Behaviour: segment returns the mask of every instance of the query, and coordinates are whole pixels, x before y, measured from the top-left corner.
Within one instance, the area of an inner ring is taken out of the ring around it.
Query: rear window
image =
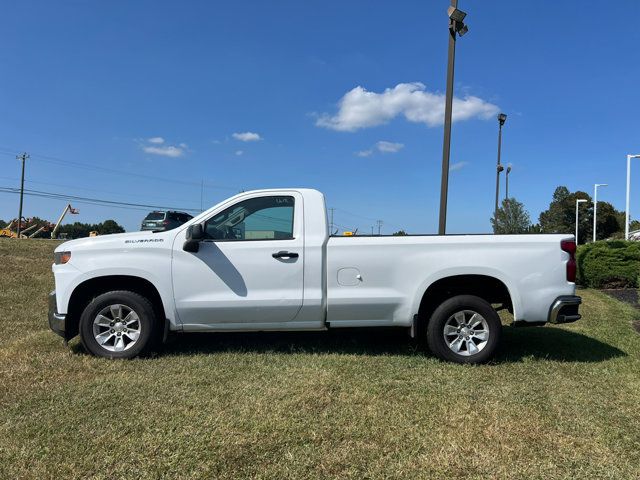
[[[150,212],[145,218],[145,220],[163,220],[165,216],[165,213],[163,212]]]

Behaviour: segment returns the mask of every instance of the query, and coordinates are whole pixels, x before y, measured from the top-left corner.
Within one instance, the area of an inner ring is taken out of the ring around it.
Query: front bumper
[[[549,323],[558,324],[575,322],[581,318],[579,311],[579,306],[581,303],[581,297],[573,295],[568,296],[560,296],[554,301],[550,308],[548,320]]]
[[[49,295],[49,306],[48,319],[50,328],[56,333],[66,339],[66,315],[61,314],[57,313],[56,293],[53,290]]]

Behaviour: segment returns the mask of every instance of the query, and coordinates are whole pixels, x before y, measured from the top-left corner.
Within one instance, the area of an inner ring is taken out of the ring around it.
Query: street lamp
[[[578,241],[578,218],[579,212],[578,208],[580,203],[584,203],[588,201],[589,200],[583,199],[576,199],[576,203],[575,224],[575,236],[576,246],[579,242]]]
[[[509,165],[506,170],[506,188],[505,197],[508,202],[509,199],[509,175],[512,169],[512,167],[513,166]]]
[[[597,209],[597,195],[598,187],[604,186],[608,186],[608,184],[594,184],[594,207],[593,228],[593,242],[597,241],[596,240],[596,229]]]
[[[454,79],[455,48],[457,35],[462,36],[468,32],[468,28],[463,21],[467,14],[457,8],[458,0],[451,0],[451,5],[448,9],[449,27],[448,61],[445,106],[443,150],[441,182],[441,191],[438,235],[444,235],[446,228],[446,220],[448,185],[449,165],[451,136],[452,108],[453,97]]]
[[[625,223],[625,240],[629,239],[630,210],[629,206],[630,200],[630,172],[631,166],[630,168],[632,158],[640,158],[640,155],[627,155],[627,168],[626,191],[626,200]]]
[[[504,169],[501,164],[501,148],[502,128],[507,119],[507,115],[501,112],[497,117],[499,123],[498,146],[497,157],[496,180],[496,190],[495,201],[494,216],[494,220],[497,221],[497,217],[499,196],[499,175]]]

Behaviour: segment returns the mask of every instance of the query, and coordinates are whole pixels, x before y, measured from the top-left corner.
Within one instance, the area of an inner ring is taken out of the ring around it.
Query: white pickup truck
[[[351,327],[399,327],[424,340],[437,358],[462,363],[477,363],[489,360],[498,348],[502,325],[496,310],[504,307],[512,313],[515,325],[538,325],[578,321],[580,297],[575,296],[575,243],[572,235],[504,235],[330,236],[324,198],[319,191],[308,189],[280,189],[245,192],[228,199],[173,230],[161,232],[134,232],[73,240],[56,247],[54,270],[56,290],[50,294],[49,327],[67,340],[79,334],[84,347],[93,354],[111,358],[131,358],[150,350],[170,332],[313,331]]]

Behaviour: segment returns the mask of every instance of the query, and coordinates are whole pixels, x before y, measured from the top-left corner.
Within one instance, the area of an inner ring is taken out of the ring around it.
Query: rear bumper
[[[561,296],[556,299],[551,306],[549,311],[548,322],[555,324],[570,323],[578,320],[582,317],[579,313],[579,306],[581,303],[581,297],[573,295],[569,296]]]
[[[56,333],[66,339],[66,315],[61,314],[57,313],[56,293],[53,290],[49,295],[49,306],[48,319],[50,328]]]

